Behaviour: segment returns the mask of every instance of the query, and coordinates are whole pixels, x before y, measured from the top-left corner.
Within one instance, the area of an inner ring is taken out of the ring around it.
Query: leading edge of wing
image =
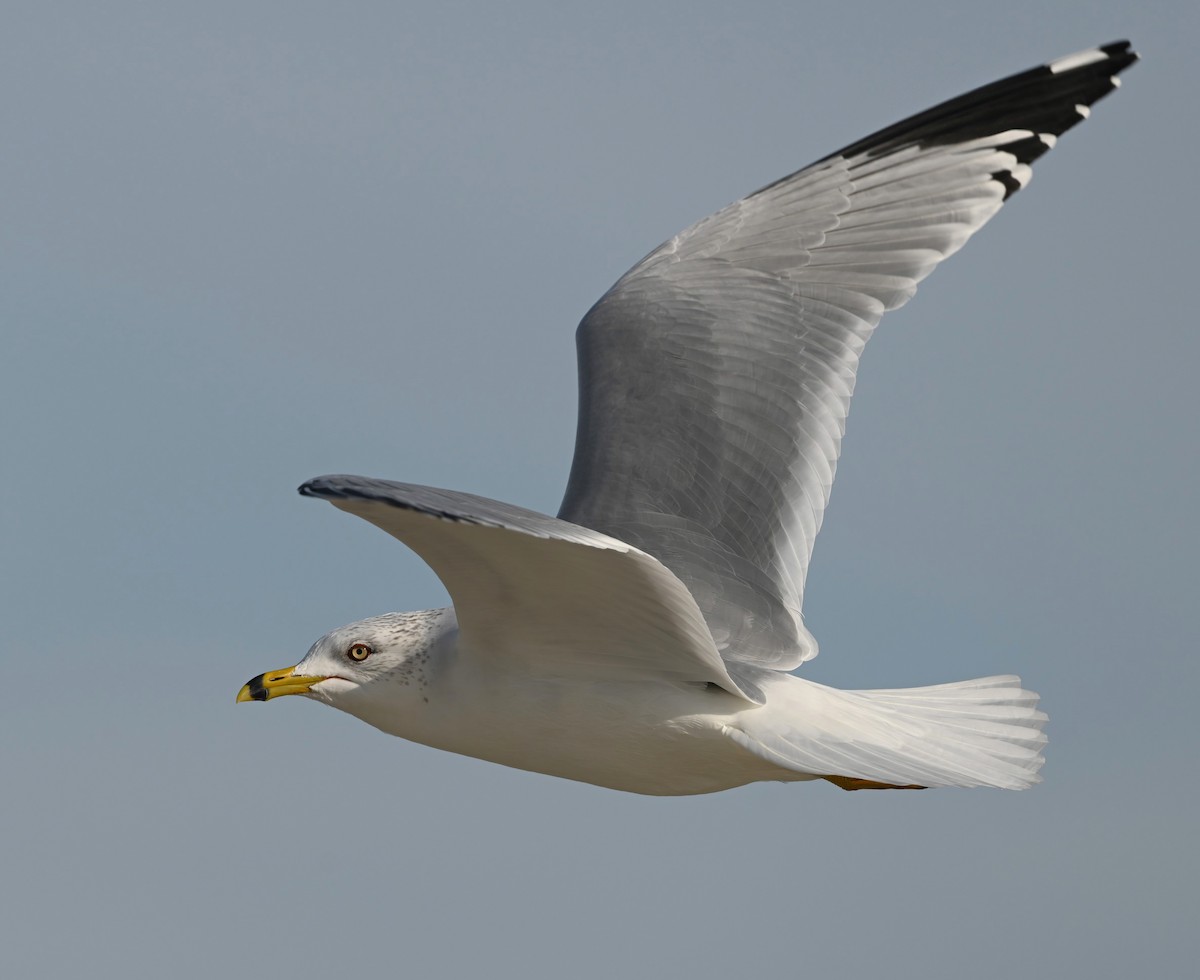
[[[616,538],[533,511],[469,493],[350,475],[328,475],[305,482],[298,490],[302,496],[324,499],[386,531],[417,553],[437,573],[453,600],[462,637],[474,649],[526,663],[531,671],[584,674],[591,677],[656,678],[689,683],[710,683],[755,704],[764,697],[748,677],[734,680],[717,650],[706,622],[686,586],[656,559]]]

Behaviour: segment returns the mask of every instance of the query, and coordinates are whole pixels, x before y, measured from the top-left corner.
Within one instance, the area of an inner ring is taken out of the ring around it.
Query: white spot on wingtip
[[[1036,135],[1032,130],[1010,129],[1001,132],[971,140],[967,140],[957,144],[953,147],[955,152],[962,152],[976,150],[984,148],[1001,147],[1007,144]]]
[[[1087,119],[1090,115],[1090,110],[1088,106],[1081,104],[1076,104],[1075,109],[1078,114],[1084,119]]]
[[[1038,133],[1038,139],[1048,148],[1053,148],[1056,144],[1057,138],[1054,134],[1048,133]]]
[[[1120,88],[1122,83],[1118,76],[1111,76],[1110,80],[1114,88]]]
[[[1048,66],[1052,73],[1059,73],[1076,69],[1094,63],[1105,60],[1109,57],[1105,52],[1099,49],[1091,49],[1069,55],[1052,62]]]

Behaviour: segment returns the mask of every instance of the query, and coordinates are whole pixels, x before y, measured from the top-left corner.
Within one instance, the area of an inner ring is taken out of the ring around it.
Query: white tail
[[[789,770],[823,776],[843,777],[839,784],[851,789],[855,780],[899,786],[987,786],[1021,790],[1039,781],[1038,771],[1044,762],[1041,751],[1047,740],[1041,729],[1048,717],[1037,709],[1038,695],[1020,688],[1020,679],[1012,674],[918,688],[888,690],[840,691],[790,675],[780,675],[778,684],[772,684],[764,708],[743,713],[728,734],[742,746]]]

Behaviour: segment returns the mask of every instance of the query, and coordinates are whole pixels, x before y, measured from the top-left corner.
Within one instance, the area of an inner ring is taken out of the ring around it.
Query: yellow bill
[[[294,666],[285,669],[267,672],[255,677],[242,687],[236,698],[236,702],[253,701],[266,701],[279,696],[307,693],[313,685],[327,679],[326,677],[297,675]]]

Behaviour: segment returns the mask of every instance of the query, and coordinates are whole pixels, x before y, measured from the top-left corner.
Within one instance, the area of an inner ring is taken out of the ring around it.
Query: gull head
[[[402,693],[417,703],[426,701],[438,639],[454,624],[451,611],[442,609],[408,613],[388,613],[334,629],[315,642],[301,661],[292,667],[264,672],[246,683],[237,694],[237,701],[265,701],[285,695],[300,694],[358,714],[359,703],[373,701],[375,695],[384,695],[393,702]]]

